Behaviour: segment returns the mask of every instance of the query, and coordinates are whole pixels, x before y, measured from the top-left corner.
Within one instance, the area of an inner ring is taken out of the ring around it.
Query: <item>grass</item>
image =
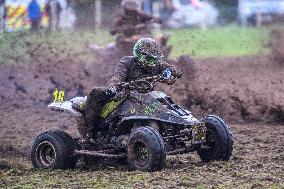
[[[264,46],[268,43],[270,30],[267,28],[247,28],[241,27],[234,25],[229,26],[212,28],[204,31],[202,31],[199,29],[192,29],[170,30],[168,32],[171,36],[170,40],[170,44],[174,46],[171,56],[173,57],[177,57],[183,54],[187,54],[192,56],[201,58],[216,57],[231,57],[253,55],[263,53],[267,53],[269,50]]]
[[[68,58],[76,58],[76,61],[87,61],[91,58],[92,59],[95,57],[88,53],[87,46],[90,44],[95,43],[99,45],[104,45],[112,41],[113,39],[106,30],[101,30],[96,32],[92,31],[59,31],[51,33],[46,33],[45,31],[41,31],[37,33],[32,33],[32,34],[28,31],[17,32],[13,33],[4,33],[0,41],[0,64],[19,63],[17,62],[25,63],[37,61],[42,62],[47,62],[55,56],[59,61]]]
[[[51,171],[45,170],[23,169],[10,169],[6,170],[0,170],[0,187],[4,189],[15,189],[19,188],[23,189],[44,188],[111,188],[194,188],[199,189],[212,188],[213,185],[209,184],[210,180],[205,183],[200,185],[199,176],[192,179],[187,179],[189,178],[188,174],[194,175],[194,171],[190,173],[177,170],[177,173],[170,173],[167,171],[155,172],[151,173],[135,171],[124,171],[113,169],[91,170],[82,170],[78,169],[73,171],[68,171],[57,170]],[[245,182],[240,185],[237,185],[239,188],[253,188],[255,185],[261,188],[280,189],[284,187],[282,184],[264,185],[264,181],[260,185],[254,182],[248,183]],[[236,185],[233,180],[223,183],[218,182],[213,186],[220,189],[225,188],[234,188]],[[212,182],[215,179],[211,178]]]
[[[49,34],[44,31],[32,34],[28,31],[11,33],[4,33],[0,41],[0,64],[22,63],[35,62],[48,62],[55,59],[59,61],[72,58],[76,61],[93,62],[95,61],[94,54],[87,50],[87,45],[95,43],[99,45],[105,46],[112,41],[114,41],[114,37],[109,34],[107,30],[100,30],[96,32],[92,31],[59,31]],[[270,51],[263,46],[269,42],[269,29],[265,28],[244,28],[234,25],[222,27],[212,28],[205,31],[190,28],[177,30],[167,30],[162,32],[169,33],[171,37],[168,43],[174,47],[170,56],[174,58],[184,54],[199,58],[216,57],[224,57],[253,55],[261,53],[266,53]]]

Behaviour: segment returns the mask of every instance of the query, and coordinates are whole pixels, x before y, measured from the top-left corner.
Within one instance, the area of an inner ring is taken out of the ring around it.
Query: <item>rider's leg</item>
[[[106,99],[105,90],[101,88],[97,88],[93,89],[89,95],[88,95],[84,112],[86,123],[86,132],[85,137],[86,139],[90,139],[92,137],[92,133],[95,132],[96,132],[96,128],[94,124],[96,119],[100,118],[99,117],[99,113],[103,104],[103,103],[105,100]]]

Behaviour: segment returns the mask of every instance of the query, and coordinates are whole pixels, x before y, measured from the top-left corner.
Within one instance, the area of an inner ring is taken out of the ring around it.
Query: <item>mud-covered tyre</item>
[[[200,157],[202,161],[207,162],[214,160],[225,161],[229,160],[233,150],[233,139],[231,131],[229,127],[224,120],[216,116],[210,115],[204,118],[203,121],[205,124],[207,130],[206,135],[206,142],[197,152]]]
[[[163,140],[158,131],[150,127],[146,126],[147,127],[141,127],[134,130],[131,133],[128,140],[128,145],[127,154],[128,162],[136,169],[142,171],[155,171],[159,170],[163,168],[165,163],[166,153],[164,144]]]
[[[74,156],[74,152],[76,145],[72,137],[68,134],[62,131],[58,130],[50,130],[52,131],[45,132],[37,136],[33,141],[31,149],[30,157],[34,168],[47,169],[71,169],[75,168],[78,159]]]

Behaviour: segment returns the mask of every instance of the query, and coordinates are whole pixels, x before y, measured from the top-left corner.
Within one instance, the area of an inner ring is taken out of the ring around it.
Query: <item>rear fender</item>
[[[73,103],[69,101],[65,101],[63,102],[54,102],[48,105],[48,108],[53,111],[60,112],[66,112],[70,114],[75,117],[77,116],[81,116],[83,114],[73,108],[72,105]]]
[[[53,111],[60,112],[65,112],[71,115],[74,117],[77,123],[77,125],[79,129],[80,132],[81,128],[85,128],[85,120],[83,114],[79,111],[75,109],[72,107],[73,103],[77,103],[80,104],[85,102],[86,101],[86,97],[78,97],[76,98],[69,100],[71,101],[58,102],[54,102],[48,105],[48,108]]]

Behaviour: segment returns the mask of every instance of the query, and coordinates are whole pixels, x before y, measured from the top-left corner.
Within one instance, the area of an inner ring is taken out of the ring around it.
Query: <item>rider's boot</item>
[[[96,131],[95,130],[95,123],[94,125],[97,116],[93,116],[90,118],[86,117],[86,131],[84,136],[82,136],[84,141],[87,143],[94,143],[93,136],[93,135]]]
[[[101,116],[97,115],[99,114],[99,110],[101,109],[101,105],[104,101],[106,99],[105,90],[104,90],[100,88],[96,88],[91,91],[87,98],[86,105],[84,109],[83,113],[85,120],[85,127],[86,132],[85,136],[82,136],[85,141],[88,142],[92,142],[93,140],[93,134],[96,133],[97,127],[96,129],[95,123],[97,119]]]

